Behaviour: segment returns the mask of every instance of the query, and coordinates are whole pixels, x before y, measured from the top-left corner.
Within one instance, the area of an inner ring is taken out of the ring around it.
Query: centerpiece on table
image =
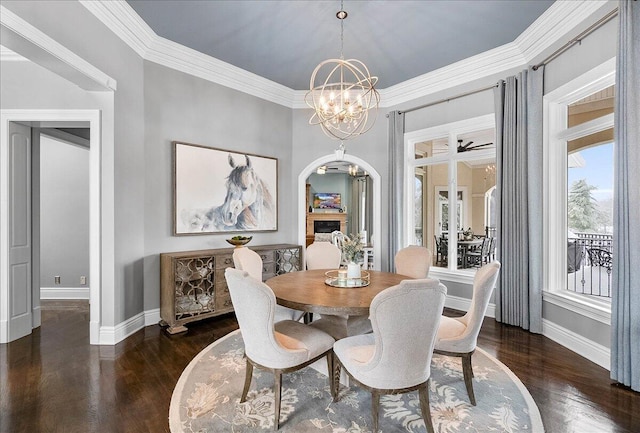
[[[363,248],[364,246],[360,234],[353,234],[349,237],[345,237],[342,246],[342,252],[344,260],[347,262],[347,278],[360,278],[361,276],[359,261],[363,258],[364,253]]]

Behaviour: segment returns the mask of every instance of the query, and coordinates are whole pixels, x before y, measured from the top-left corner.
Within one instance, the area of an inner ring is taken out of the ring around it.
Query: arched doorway
[[[306,245],[306,215],[307,211],[306,202],[306,179],[321,165],[336,161],[349,162],[357,165],[367,171],[373,182],[373,232],[371,235],[373,250],[373,269],[381,270],[381,248],[382,244],[381,231],[381,177],[375,168],[365,161],[353,155],[345,154],[343,158],[338,160],[335,154],[329,154],[313,161],[302,170],[298,177],[298,198],[297,202],[298,216],[298,241],[300,245]]]

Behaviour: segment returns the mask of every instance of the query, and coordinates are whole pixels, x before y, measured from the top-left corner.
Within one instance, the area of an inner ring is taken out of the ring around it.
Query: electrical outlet
[[[86,285],[86,276],[81,276],[80,279],[80,284],[82,285]]]
[[[54,276],[54,284],[58,285],[61,284],[61,277],[59,276]]]

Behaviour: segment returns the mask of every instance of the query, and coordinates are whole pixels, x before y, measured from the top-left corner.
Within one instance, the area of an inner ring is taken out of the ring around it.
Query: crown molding
[[[618,6],[618,0],[575,0],[571,1],[559,0],[550,7],[514,41],[527,61],[531,62],[549,48],[560,42],[572,33],[577,33],[575,30],[582,26],[586,28],[590,24],[613,10]]]
[[[379,90],[381,97],[380,107],[391,107],[500,73],[513,68],[523,68],[547,50],[559,44],[584,23],[598,18],[617,6],[617,0],[558,0],[518,37],[512,42],[387,88]],[[124,0],[79,0],[85,7],[144,59],[239,91],[292,109],[308,109],[304,99],[306,91],[294,90],[257,75],[158,36]]]
[[[52,70],[87,90],[116,90],[118,82],[109,76],[17,15],[0,4],[0,25],[4,44],[8,45],[9,49],[13,48],[28,59],[39,59],[40,63],[51,65]]]
[[[515,44],[510,43],[468,58],[390,87],[384,90],[383,94],[385,98],[383,106],[390,107],[441,91],[458,86],[502,72],[506,70],[522,66],[527,62]]]
[[[28,59],[5,47],[1,45],[0,46],[0,61],[28,61]]]
[[[141,57],[145,59],[146,53],[148,48],[157,37],[153,31],[137,14],[126,1],[111,1],[79,0],[79,2],[121,39]]]
[[[291,108],[294,98],[294,90],[222,61],[166,39],[159,36],[140,18],[132,7],[125,0],[110,1],[80,0],[80,3],[144,59],[206,80],[235,90]]]

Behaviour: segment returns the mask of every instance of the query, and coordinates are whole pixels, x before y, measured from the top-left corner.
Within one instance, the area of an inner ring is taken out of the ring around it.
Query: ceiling
[[[322,60],[340,57],[340,22],[335,15],[340,8],[340,1],[308,1],[254,0],[232,1],[215,0],[203,1],[181,0],[127,0],[129,4],[157,35],[216,58],[295,90],[308,90],[311,73]],[[552,4],[554,0],[477,0],[381,1],[346,1],[343,8],[350,14],[344,22],[344,57],[364,61],[372,74],[379,77],[378,87],[383,89],[513,41]]]

